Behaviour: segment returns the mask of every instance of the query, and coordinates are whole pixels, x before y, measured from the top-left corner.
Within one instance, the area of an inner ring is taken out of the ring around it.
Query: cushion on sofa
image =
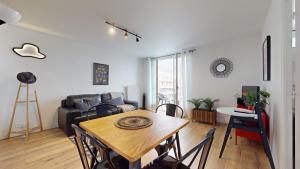
[[[89,106],[87,102],[86,102],[82,99],[76,99],[78,100],[74,101],[75,105],[75,108],[78,109],[82,110],[83,111],[87,111],[89,108]]]
[[[79,109],[83,111],[87,111],[92,107],[97,105],[100,104],[99,100],[96,98],[89,98],[85,99],[74,99],[75,107],[77,109]]]
[[[87,99],[83,99],[83,101],[89,105],[89,107],[92,107],[97,105],[101,103],[100,102],[97,98],[91,98]]]
[[[75,108],[75,102],[77,102],[81,100],[82,98],[82,100],[86,99],[87,100],[91,99],[95,100],[93,99],[97,100],[98,105],[99,104],[101,103],[101,99],[99,94],[85,94],[81,95],[73,95],[67,96],[66,102],[65,103],[66,107],[71,107]]]
[[[119,97],[123,98],[121,99],[124,100],[124,96],[123,92],[112,92],[110,93],[113,100],[114,99]]]
[[[125,104],[121,105],[116,106],[120,108],[121,108],[123,112],[127,112],[132,111],[136,109],[135,106],[128,104]]]
[[[111,99],[109,102],[109,104],[116,105],[124,105],[125,104],[122,98],[120,97],[116,97],[118,98]]]
[[[109,103],[109,102],[112,98],[111,93],[105,93],[101,94],[101,99],[102,103]]]

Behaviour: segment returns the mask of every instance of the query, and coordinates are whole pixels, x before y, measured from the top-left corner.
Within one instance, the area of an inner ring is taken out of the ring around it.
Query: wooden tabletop
[[[177,132],[189,123],[188,120],[162,115],[148,111],[142,110],[135,110],[135,111],[123,113],[115,115],[105,117],[83,122],[80,123],[80,126],[85,129],[85,130],[105,144],[113,150],[131,162],[134,162],[138,160],[145,154],[158,145],[166,139],[171,136]],[[117,120],[123,117],[132,116],[144,116],[153,119],[153,124],[149,127],[143,129],[133,130],[129,130],[117,128],[114,124]]]

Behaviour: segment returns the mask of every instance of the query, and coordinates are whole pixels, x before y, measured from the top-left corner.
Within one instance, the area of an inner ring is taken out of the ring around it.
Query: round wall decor
[[[214,77],[219,78],[224,78],[229,76],[233,69],[233,65],[232,61],[231,61],[227,58],[219,58],[214,61],[213,62],[210,66],[210,70]]]
[[[151,126],[153,122],[150,118],[142,116],[129,116],[120,119],[115,122],[115,126],[122,129],[127,129],[132,130],[145,128]]]

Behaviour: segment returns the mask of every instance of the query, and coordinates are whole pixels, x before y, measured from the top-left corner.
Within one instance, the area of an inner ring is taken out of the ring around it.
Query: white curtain
[[[189,98],[190,100],[191,92],[191,54],[193,53],[187,52],[180,54],[177,55],[178,59],[178,82],[179,90],[181,91],[178,91],[179,105],[183,108],[185,113],[185,117],[190,117],[191,111],[190,107],[187,101]]]
[[[153,58],[147,58],[146,61],[146,66],[147,70],[146,74],[147,78],[146,87],[146,108],[149,110],[153,110],[154,107],[156,107],[156,74],[156,70],[157,60]]]

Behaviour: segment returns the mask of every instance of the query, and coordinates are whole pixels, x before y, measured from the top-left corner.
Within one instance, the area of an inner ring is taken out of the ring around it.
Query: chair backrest
[[[103,103],[99,104],[90,108],[88,111],[88,112],[92,111],[96,111],[97,112],[97,116],[101,116],[101,117],[110,115],[114,113],[120,113],[120,109],[115,105],[110,104],[106,103]]]
[[[163,104],[162,104],[157,107],[155,112],[157,113],[159,109],[163,107],[164,105],[166,108],[166,115],[174,117],[176,116],[176,110],[179,110],[181,114],[180,117],[181,118],[183,118],[184,111],[183,110],[181,107],[175,104],[167,103]]]
[[[88,134],[81,128],[76,125],[72,124],[73,129],[74,127],[75,133],[75,142],[81,159],[82,163],[84,169],[94,169],[99,163],[97,156],[98,152],[104,153],[103,154],[103,158],[107,160],[109,164],[110,169],[114,169],[115,168],[110,159],[109,152],[109,148],[93,137]],[[91,155],[90,160],[88,160],[87,152],[88,153]]]
[[[208,156],[213,141],[214,135],[216,129],[214,128],[213,128],[209,130],[209,131],[206,135],[204,139],[197,145],[187,153],[180,159],[178,160],[177,165],[172,169],[177,169],[178,164],[181,163],[191,155],[194,154],[194,155],[188,166],[190,168],[201,150],[203,150],[202,151],[198,167],[198,169],[204,169]]]

